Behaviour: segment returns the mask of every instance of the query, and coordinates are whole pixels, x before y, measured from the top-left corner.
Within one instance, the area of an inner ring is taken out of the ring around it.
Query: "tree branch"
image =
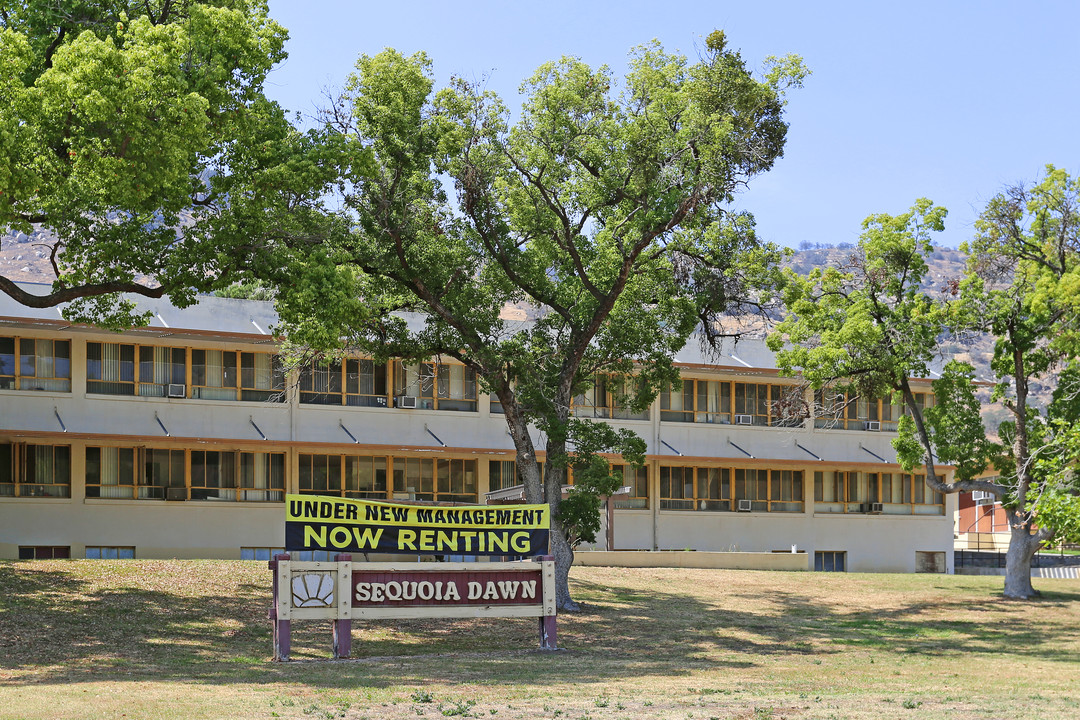
[[[132,282],[122,282],[118,281],[86,284],[63,288],[46,295],[36,295],[26,292],[10,279],[0,276],[0,290],[22,305],[39,309],[51,307],[81,298],[120,293],[131,293],[150,298],[161,298],[166,291],[163,286],[152,288]]]

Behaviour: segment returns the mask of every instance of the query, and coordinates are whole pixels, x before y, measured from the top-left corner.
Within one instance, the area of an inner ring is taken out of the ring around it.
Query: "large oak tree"
[[[1033,406],[1028,391],[1034,380],[1052,381],[1055,369],[1076,380],[1078,281],[1077,182],[1050,166],[1045,179],[1031,188],[1016,186],[993,198],[977,222],[977,237],[969,246],[968,274],[927,291],[928,257],[934,252],[931,233],[943,229],[945,210],[923,199],[901,216],[873,215],[864,222],[864,232],[846,264],[799,278],[792,274],[784,295],[788,314],[769,339],[783,370],[800,373],[813,388],[836,387],[862,397],[899,397],[907,407],[894,443],[901,463],[909,470],[922,465],[928,486],[939,493],[983,490],[1003,501],[1012,533],[1006,560],[1005,597],[1024,598],[1035,594],[1030,581],[1032,556],[1050,538],[1077,539],[1076,524],[1080,511],[1072,469],[1078,460],[1075,426],[1080,417],[1080,382],[1065,383],[1047,409]],[[980,386],[970,363],[949,361],[933,385],[938,404],[927,408],[917,401],[910,377],[928,378],[939,358],[939,342],[948,335],[961,337],[986,333],[995,341],[991,368],[996,380],[993,397],[1006,405],[1013,418],[990,432],[980,419]],[[939,469],[943,464],[955,467],[951,482]]]
[[[215,288],[227,270],[245,263],[249,247],[235,220],[222,219],[254,199],[250,178],[237,176],[259,165],[258,153],[291,135],[282,111],[263,96],[262,83],[273,65],[284,57],[285,30],[268,17],[262,0],[123,0],[103,3],[84,0],[0,0],[0,235],[15,231],[30,233],[47,246],[54,276],[51,290],[44,295],[29,293],[1,275],[0,290],[29,307],[50,307],[69,301],[68,318],[122,326],[140,321],[116,293],[168,298],[180,308],[193,303],[195,291]]]
[[[750,215],[730,210],[734,193],[780,158],[785,143],[784,92],[806,74],[798,58],[773,59],[763,77],[756,77],[716,31],[696,63],[651,44],[632,51],[629,72],[620,86],[606,67],[595,69],[572,57],[545,64],[521,86],[525,102],[515,120],[496,95],[459,77],[436,91],[426,55],[404,56],[392,50],[361,58],[341,97],[326,112],[322,146],[325,156],[338,153],[338,172],[324,205],[337,210],[316,235],[280,233],[272,245],[290,260],[279,291],[278,308],[291,341],[320,349],[349,347],[379,358],[453,358],[471,369],[502,405],[528,501],[551,506],[559,607],[574,608],[566,578],[573,559],[573,542],[596,532],[599,497],[621,484],[605,458],[617,453],[640,464],[646,446],[634,433],[572,414],[572,401],[598,373],[637,378],[623,386],[623,403],[643,409],[665,383],[678,381],[671,359],[698,327],[714,337],[725,332],[719,314],[752,312],[778,280],[779,249],[758,241]],[[532,323],[507,322],[501,313],[508,304],[526,304],[536,315]],[[421,312],[422,327],[411,330],[399,312]],[[575,489],[564,501],[562,489],[572,468]],[[543,483],[536,463],[540,452],[546,455]]]

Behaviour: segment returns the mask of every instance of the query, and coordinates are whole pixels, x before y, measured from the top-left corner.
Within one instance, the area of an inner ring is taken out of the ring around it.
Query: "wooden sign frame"
[[[289,554],[279,554],[268,564],[273,573],[273,603],[269,612],[273,627],[274,661],[288,661],[290,653],[292,620],[330,620],[333,625],[333,657],[348,658],[351,652],[352,619],[461,618],[496,617],[538,617],[541,649],[556,650],[556,618],[554,560],[553,556],[539,556],[530,561],[506,562],[375,562],[353,563],[350,554],[338,554],[335,561],[292,561]],[[418,585],[427,584],[429,597],[414,604],[382,604],[370,599],[366,605],[358,599],[356,577],[372,576],[383,578],[399,578],[402,582],[390,580],[390,585],[397,585],[399,598],[390,598],[394,603],[400,600],[402,583],[410,584],[415,597]],[[518,599],[516,592],[524,581],[510,580],[516,576],[534,578],[539,587],[530,586],[531,592]],[[475,585],[483,585],[488,591],[482,595],[461,597],[460,581],[465,581],[467,589],[476,592]],[[503,582],[515,593],[512,602],[498,602]],[[443,586],[448,590],[452,581],[455,587],[453,601],[442,597]],[[439,593],[438,604],[423,604],[430,599],[437,582]]]

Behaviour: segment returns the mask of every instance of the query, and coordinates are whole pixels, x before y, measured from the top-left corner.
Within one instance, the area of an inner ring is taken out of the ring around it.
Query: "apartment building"
[[[182,311],[163,301],[138,301],[153,317],[148,327],[118,333],[67,323],[56,309],[30,310],[4,297],[0,299],[0,558],[202,557],[263,559],[284,544],[284,494],[310,493],[362,498],[482,503],[517,484],[513,447],[497,401],[484,395],[471,371],[453,362],[379,363],[360,357],[287,375],[277,355],[271,303],[208,297]],[[619,378],[599,377],[575,402],[573,412],[634,430],[649,445],[645,468],[621,467],[629,491],[617,499],[612,526],[615,550],[805,551],[808,569],[859,571],[952,571],[954,496],[943,497],[898,466],[890,443],[902,409],[886,401],[823,394],[806,396],[792,379],[779,377],[765,344],[747,340],[725,355],[712,358],[691,345],[676,357],[684,378],[683,388],[663,393],[644,414],[620,407]],[[812,409],[806,417],[789,409],[799,405]]]

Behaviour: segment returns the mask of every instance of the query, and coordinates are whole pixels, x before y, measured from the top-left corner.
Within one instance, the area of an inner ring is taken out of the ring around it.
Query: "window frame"
[[[945,515],[944,495],[929,488],[925,483],[925,474],[854,470],[815,470],[814,475],[814,513],[867,515],[872,514],[895,515]],[[842,492],[839,497],[824,499],[829,485],[836,496],[838,487]],[[873,504],[882,504],[880,512],[872,509]],[[832,481],[826,482],[826,474],[832,474]],[[889,492],[886,498],[886,482]],[[896,502],[898,496],[902,501]]]
[[[342,453],[300,453],[297,480],[297,490],[299,494],[338,496],[353,499],[367,499],[387,501],[391,499],[391,457],[382,455],[358,455]],[[316,472],[318,459],[322,459],[326,474],[326,490],[315,487]],[[360,471],[363,464],[370,464],[371,489],[362,489],[360,485],[361,477]],[[379,470],[382,471],[382,489],[379,489]],[[355,471],[350,479],[350,463]]]
[[[672,407],[672,398],[677,394],[668,387],[660,392],[660,420],[670,422],[685,422],[727,425],[741,425],[798,428],[804,426],[806,417],[785,418],[777,409],[785,399],[785,395],[800,390],[798,385],[769,382],[752,382],[682,377],[682,386],[678,392],[679,407]],[[750,416],[750,423],[740,422],[738,416]]]
[[[71,445],[0,441],[0,497],[16,498],[57,499],[70,499],[72,486]],[[50,452],[51,456],[44,467],[38,465],[44,461],[37,457],[44,452]],[[49,481],[41,482],[38,472],[49,473]],[[66,481],[62,480],[66,470]],[[49,465],[54,469],[48,472]]]
[[[306,365],[301,369],[299,381],[299,400],[300,404],[388,408],[390,371],[388,363],[378,363],[368,358],[342,358],[325,363],[313,362]],[[370,375],[372,392],[362,392],[364,377]],[[371,366],[366,373],[365,366]]]
[[[849,391],[841,391],[834,388],[825,388],[814,391],[814,429],[830,430],[875,431],[870,429],[869,423],[876,422],[879,432],[896,432],[900,416],[909,414],[905,402],[894,403],[891,399],[880,398],[864,399],[857,394]],[[837,412],[829,414],[825,409],[830,406],[839,408]],[[832,399],[827,407],[825,393],[832,393]],[[925,395],[928,393],[917,393],[917,395]]]
[[[660,510],[720,512],[737,512],[739,500],[750,500],[752,511],[761,512],[798,514],[805,512],[806,473],[800,469],[734,466],[695,466],[660,465]],[[671,469],[676,469],[693,471],[690,483],[684,477],[681,481],[683,490],[692,486],[694,497],[675,497],[671,495]],[[717,470],[717,492],[714,498],[711,490],[713,479],[707,475]],[[702,494],[702,473],[706,473],[705,486],[709,488],[709,497]],[[789,487],[786,499],[784,489],[785,481]],[[797,484],[799,500],[789,499],[796,495]],[[665,473],[668,477],[665,495]]]
[[[391,473],[391,494],[394,499],[443,503],[477,504],[479,500],[479,461],[474,458],[420,457],[393,457]],[[410,470],[414,465],[419,471],[418,476],[414,478],[410,477]],[[472,477],[472,492],[468,492],[468,477],[470,473]],[[419,485],[408,486],[410,479],[419,480]],[[429,481],[426,488],[425,481]]]
[[[592,377],[589,386],[571,399],[571,412],[574,416],[620,420],[639,420],[646,421],[650,419],[650,407],[638,413],[630,410],[624,400],[632,396],[634,392],[633,384],[638,381],[634,376],[599,373]]]
[[[395,407],[401,407],[400,397],[415,397],[416,409],[467,412],[477,412],[479,405],[479,379],[474,369],[463,364],[432,361],[415,362],[398,359],[391,363],[390,380]],[[460,377],[454,378],[460,370]]]
[[[614,502],[614,509],[646,510],[650,508],[649,479],[649,464],[636,468],[628,464],[616,463],[611,466],[614,473],[622,473],[625,487],[631,488],[630,494],[624,498],[616,498]]]
[[[92,445],[85,447],[85,497],[94,500],[207,501],[214,502],[284,503],[287,468],[287,454],[283,451],[256,451],[227,448],[208,450],[137,446]],[[245,484],[244,464],[245,456],[250,456],[254,468],[255,456],[265,456],[266,469],[279,468],[276,479],[272,472],[266,487],[257,486],[253,473],[251,487]],[[103,482],[103,457],[114,450],[117,456],[117,482]],[[206,470],[209,453],[215,453],[218,467],[217,484],[210,484]],[[201,484],[197,484],[195,464],[201,454],[204,465]],[[120,459],[128,452],[131,459],[129,464]],[[121,476],[120,471],[129,466],[131,471]],[[115,488],[115,494],[106,493],[106,488]]]
[[[182,384],[185,388],[185,397],[189,394],[187,371],[189,359],[189,347],[117,342],[87,341],[86,346],[86,390],[88,394],[165,398],[169,396],[169,385]],[[106,347],[117,347],[117,379],[106,379]],[[165,382],[154,376],[159,367],[169,376]],[[154,356],[162,350],[170,356],[161,362]],[[130,350],[130,359],[125,358]],[[143,379],[148,373],[150,378]]]
[[[0,340],[0,389],[20,391],[37,391],[70,393],[72,386],[72,367],[71,363],[72,343],[70,339],[43,338],[14,335],[1,335]],[[41,374],[42,367],[39,358],[46,359],[52,374]],[[57,353],[58,347],[65,347],[67,356]],[[32,370],[27,372],[27,357],[31,360]],[[26,343],[32,344],[31,352],[26,352]],[[38,349],[47,345],[49,349],[43,353]],[[10,342],[10,348],[3,347]]]

